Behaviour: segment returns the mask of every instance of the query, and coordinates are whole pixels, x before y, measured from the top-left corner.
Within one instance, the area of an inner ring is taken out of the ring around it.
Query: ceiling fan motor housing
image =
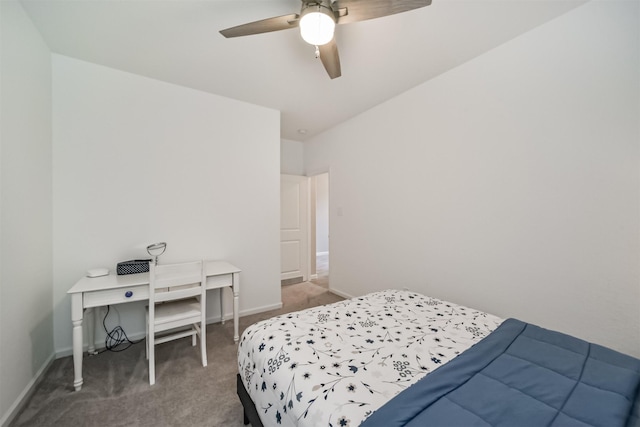
[[[333,38],[337,17],[335,12],[328,1],[314,1],[303,3],[299,23],[300,32],[303,39],[309,44],[317,46],[324,45],[330,42]]]

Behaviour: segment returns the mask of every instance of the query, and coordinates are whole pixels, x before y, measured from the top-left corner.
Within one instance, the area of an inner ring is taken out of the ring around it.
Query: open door
[[[282,174],[281,179],[281,277],[282,284],[296,283],[308,280],[308,221],[308,192],[309,178],[302,176]]]

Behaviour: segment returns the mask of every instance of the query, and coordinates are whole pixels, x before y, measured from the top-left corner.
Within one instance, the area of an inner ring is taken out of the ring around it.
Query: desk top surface
[[[81,278],[68,292],[69,294],[109,289],[116,289],[118,288],[149,284],[149,272],[144,273],[121,275],[111,274],[103,276],[90,278],[86,276]],[[206,276],[209,277],[235,273],[239,273],[241,270],[226,261],[206,261]]]

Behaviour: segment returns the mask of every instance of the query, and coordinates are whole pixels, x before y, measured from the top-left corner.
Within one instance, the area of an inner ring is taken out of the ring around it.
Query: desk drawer
[[[149,285],[138,285],[136,286],[126,287],[115,289],[85,292],[83,304],[85,308],[103,306],[141,300],[148,300],[149,296]]]
[[[211,276],[207,277],[206,282],[206,288],[210,290],[211,289],[215,289],[230,286],[232,286],[233,282],[233,274],[225,274],[223,275]]]

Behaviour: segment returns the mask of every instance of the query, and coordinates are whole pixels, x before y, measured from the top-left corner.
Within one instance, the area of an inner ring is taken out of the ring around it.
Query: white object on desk
[[[95,268],[87,271],[87,277],[92,278],[98,277],[105,276],[109,274],[109,269],[105,268]]]
[[[149,300],[149,272],[137,274],[123,275],[110,274],[98,277],[82,277],[68,292],[71,296],[71,317],[73,329],[74,386],[76,391],[80,390],[83,384],[82,371],[83,341],[83,332],[82,327],[84,310],[102,306],[137,301]],[[233,298],[234,343],[239,341],[238,329],[239,321],[239,274],[241,270],[226,261],[206,261],[205,273],[207,277],[207,290],[220,289],[221,319],[224,325],[224,313],[222,289],[226,287],[232,288]],[[93,313],[87,313],[89,345],[88,349],[90,353],[95,351],[95,345],[93,323]]]

